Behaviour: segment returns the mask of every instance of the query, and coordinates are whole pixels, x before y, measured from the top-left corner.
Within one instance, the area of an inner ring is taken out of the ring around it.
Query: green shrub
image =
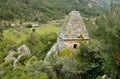
[[[77,37],[79,38],[83,38],[83,35],[81,34]]]
[[[37,30],[33,28],[32,31],[33,32],[35,32]]]
[[[30,65],[37,61],[37,57],[33,56],[27,61],[29,61],[27,65]]]
[[[101,79],[101,77],[99,76],[95,79]]]
[[[29,28],[32,28],[32,25],[30,24],[25,27]]]
[[[39,61],[33,63],[33,64],[30,65],[27,69],[27,73],[30,73],[31,72],[31,73],[34,73],[34,75],[36,75],[36,73],[41,73],[41,72],[44,73],[44,76],[43,77],[45,76],[45,79],[46,79],[46,75],[47,75],[48,79],[52,79],[52,75],[54,74],[52,73],[52,67],[51,67],[49,62]],[[42,78],[41,79],[42,79]],[[43,78],[44,79],[44,78]]]
[[[19,54],[17,53],[13,55],[13,57],[18,58]]]
[[[68,56],[72,53],[70,49],[66,48],[65,48],[58,54],[61,56]]]
[[[31,55],[25,55],[21,57],[19,61],[21,65],[26,65],[28,61],[31,57]]]

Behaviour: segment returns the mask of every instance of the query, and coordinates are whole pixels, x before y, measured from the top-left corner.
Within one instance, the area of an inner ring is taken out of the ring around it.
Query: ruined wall
[[[75,40],[64,40],[64,44],[66,48],[71,48],[75,49],[74,46],[76,43],[77,45],[77,49],[79,47],[81,43],[89,43],[90,40],[88,39],[77,39]]]
[[[48,53],[46,57],[47,60],[48,58],[53,52],[57,52],[57,53],[61,51],[62,49],[67,48],[73,48],[73,49],[77,48],[80,44],[80,40],[85,40],[85,41],[89,40],[89,36],[85,25],[79,12],[80,11],[72,11],[69,15],[62,27],[59,34],[58,33],[57,43],[55,44],[54,45]],[[77,38],[81,35],[84,37],[81,39]]]
[[[65,48],[64,40],[59,36],[58,35],[57,44],[56,51],[60,52],[63,48]]]
[[[74,48],[74,44],[77,44],[77,48],[80,44],[79,45],[79,40],[66,40],[65,42],[64,40],[65,47],[68,48]]]

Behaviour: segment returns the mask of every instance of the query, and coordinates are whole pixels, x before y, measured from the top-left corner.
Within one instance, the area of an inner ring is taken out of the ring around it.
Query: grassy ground
[[[53,32],[58,33],[59,32],[59,28],[61,28],[57,25],[59,24],[51,23],[47,23],[49,24],[43,24],[39,27],[37,27],[35,28],[36,32],[36,33],[41,34],[45,34]],[[31,30],[32,30],[32,29],[31,28]]]
[[[19,43],[24,40],[31,34],[32,30],[31,28],[15,28],[17,29],[13,29],[5,30],[4,33],[4,37],[5,39],[9,39],[17,43]],[[57,33],[58,33],[60,28],[58,23],[49,23],[47,24],[43,24],[38,27],[34,27],[36,35],[37,34],[41,34],[39,35],[45,34],[52,33],[50,32]]]

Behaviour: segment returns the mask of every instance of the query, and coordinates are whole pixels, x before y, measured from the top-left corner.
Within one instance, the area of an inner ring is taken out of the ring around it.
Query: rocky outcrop
[[[15,59],[14,54],[18,54],[16,53],[18,52],[13,51],[9,52],[9,53],[5,58],[5,62],[11,61],[12,60],[16,60],[16,57]]]
[[[13,64],[14,68],[18,66],[19,65],[19,61],[23,55],[22,53],[21,56],[20,54],[16,60],[15,60]]]
[[[23,45],[18,48],[18,53],[21,54],[30,54],[30,51],[26,45]]]
[[[18,52],[11,51],[7,56],[6,55],[5,62],[7,62],[13,60],[14,61],[13,65],[14,67],[18,66],[19,62],[19,60],[20,60],[22,56],[26,55],[30,55],[31,54],[29,48],[25,45],[23,45],[18,48]],[[14,57],[15,54],[18,54],[17,58]]]
[[[14,62],[14,67],[18,66],[19,64],[19,60],[20,60],[22,56],[26,55],[30,55],[31,54],[29,48],[25,45],[23,45],[19,47],[18,50],[19,56],[18,57]]]

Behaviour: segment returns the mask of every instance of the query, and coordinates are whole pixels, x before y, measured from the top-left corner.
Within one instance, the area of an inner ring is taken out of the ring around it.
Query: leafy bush
[[[77,37],[82,39],[83,37],[83,35],[81,34]]]
[[[32,25],[30,24],[25,27],[29,28],[32,28]]]
[[[17,53],[13,55],[13,57],[18,58],[19,54]]]
[[[66,48],[65,48],[58,54],[61,56],[68,56],[72,54],[72,51],[70,49]]]
[[[48,79],[47,75],[44,73],[35,71],[37,72],[33,73],[26,73],[25,68],[26,67],[21,66],[17,66],[19,67],[14,68],[12,72],[2,78],[5,79],[12,79],[10,78],[15,79]]]
[[[32,32],[35,32],[36,30],[37,29],[32,29]]]
[[[55,33],[47,34],[43,35],[35,34],[37,33],[32,33],[27,39],[27,40],[22,43],[25,44],[30,48],[31,52],[34,56],[38,57],[38,59],[44,59],[44,57],[45,57],[47,52],[49,51],[52,46],[56,41],[57,37]]]
[[[81,75],[83,79],[87,79],[90,78],[94,79],[95,78],[99,75],[103,75],[103,70],[101,65],[102,61],[101,52],[101,46],[99,42],[100,41],[95,41],[94,39],[94,43],[92,40],[89,44],[81,44],[80,47],[79,46],[76,56],[77,54],[77,59],[79,63],[80,68],[83,70],[82,75]]]
[[[50,63],[42,61],[36,61],[38,62],[34,62],[34,64],[30,65],[27,69],[27,73],[31,73],[29,72],[33,73],[37,73],[35,72],[40,73],[42,73],[40,72],[47,74],[48,78],[51,79],[53,74],[52,73],[52,69],[50,65]]]
[[[20,64],[22,65],[26,65],[28,61],[31,57],[31,55],[23,55],[19,60]]]

